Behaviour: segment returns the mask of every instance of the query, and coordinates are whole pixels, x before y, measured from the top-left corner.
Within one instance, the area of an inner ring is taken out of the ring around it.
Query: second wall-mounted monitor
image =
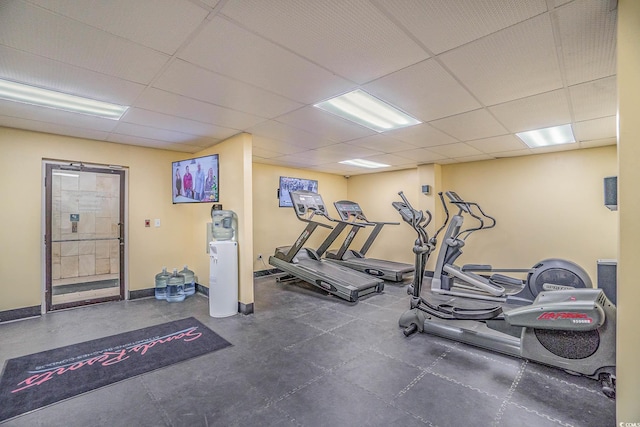
[[[279,207],[291,207],[292,204],[289,192],[303,190],[310,191],[316,193],[318,192],[318,181],[316,180],[288,177],[281,176],[279,180],[279,187],[278,191]]]

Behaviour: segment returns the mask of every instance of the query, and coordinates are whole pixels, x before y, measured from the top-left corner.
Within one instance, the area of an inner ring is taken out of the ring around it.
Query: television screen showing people
[[[219,168],[218,155],[211,155],[202,157],[183,160],[172,163],[173,179],[172,178],[173,203],[192,203],[215,202],[219,202]]]
[[[292,203],[290,197],[290,192],[293,191],[304,190],[318,193],[318,181],[306,179],[287,177],[281,176],[279,186],[279,207],[291,207]]]

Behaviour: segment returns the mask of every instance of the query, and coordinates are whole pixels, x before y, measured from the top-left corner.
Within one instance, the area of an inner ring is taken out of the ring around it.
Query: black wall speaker
[[[617,210],[617,176],[611,177],[604,177],[604,203],[606,207],[613,211]]]

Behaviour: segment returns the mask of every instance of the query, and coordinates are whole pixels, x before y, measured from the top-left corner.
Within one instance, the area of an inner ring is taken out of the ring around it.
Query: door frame
[[[129,300],[128,236],[128,168],[121,166],[43,159],[42,164],[42,262],[41,310],[42,314],[53,311],[111,301]],[[47,282],[52,279],[51,254],[51,246],[46,238],[51,235],[51,222],[46,220],[51,213],[46,211],[51,207],[51,194],[47,189],[47,175],[55,169],[66,170],[73,170],[102,173],[118,173],[120,177],[120,196],[123,202],[120,207],[120,270],[119,274],[120,284],[120,292],[119,296],[92,299],[88,302],[82,301],[60,304],[53,306],[51,302],[52,295],[48,292],[52,284]]]

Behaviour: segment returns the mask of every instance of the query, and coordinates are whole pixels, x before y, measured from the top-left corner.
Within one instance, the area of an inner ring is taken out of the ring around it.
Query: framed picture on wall
[[[290,191],[304,190],[318,193],[318,181],[316,180],[280,176],[278,193],[279,207],[291,207],[292,203],[290,197]]]
[[[219,202],[219,159],[217,154],[194,158],[178,161],[172,163],[172,199],[174,204],[185,203],[196,203]]]

